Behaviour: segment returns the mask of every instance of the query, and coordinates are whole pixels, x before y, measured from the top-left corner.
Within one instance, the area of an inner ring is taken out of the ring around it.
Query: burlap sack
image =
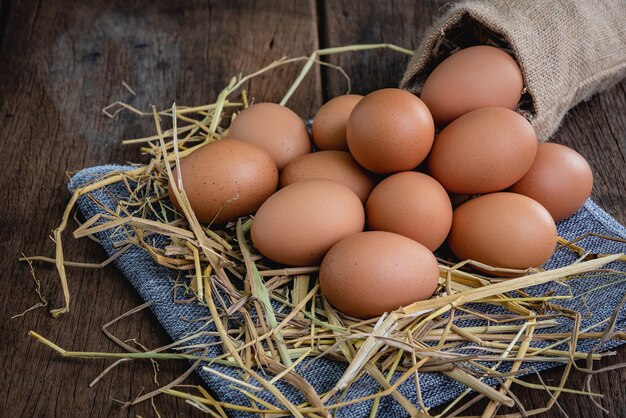
[[[491,0],[487,1],[464,1],[451,5],[422,41],[409,64],[400,86],[418,95],[426,78],[435,66],[456,50],[478,44],[492,44],[509,50],[516,59],[523,73],[526,91],[517,110],[529,119],[535,129],[540,140],[546,140],[558,127],[563,117],[570,108],[600,91],[607,89],[626,76],[626,0]]]

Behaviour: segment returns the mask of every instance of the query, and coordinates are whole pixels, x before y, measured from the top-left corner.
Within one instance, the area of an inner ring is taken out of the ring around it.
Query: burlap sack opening
[[[401,82],[401,87],[419,95],[425,79],[435,67],[448,56],[460,49],[479,44],[497,46],[509,52],[517,61],[521,68],[525,84],[524,93],[517,109],[532,123],[540,140],[545,141],[556,130],[567,111],[581,101],[586,100],[594,94],[610,87],[626,76],[626,0],[581,0],[573,2],[565,0],[549,1],[539,0],[517,1],[474,1],[461,2],[451,5],[422,41],[409,64]]]

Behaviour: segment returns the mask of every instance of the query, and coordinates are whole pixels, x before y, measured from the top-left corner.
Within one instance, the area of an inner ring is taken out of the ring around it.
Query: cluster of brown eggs
[[[592,173],[585,159],[573,150],[557,144],[539,144],[530,122],[514,111],[523,90],[523,77],[514,59],[500,49],[480,45],[457,52],[437,66],[425,83],[420,97],[399,89],[382,89],[364,96],[354,95],[339,96],[326,103],[315,116],[311,131],[316,152],[312,152],[309,134],[303,121],[290,109],[271,103],[253,104],[239,113],[230,126],[227,138],[207,145],[187,156],[175,170],[175,178],[180,172],[190,205],[201,222],[220,224],[256,212],[251,231],[253,246],[266,257],[281,264],[297,266],[320,265],[320,284],[325,297],[339,310],[356,317],[367,318],[431,296],[438,284],[438,265],[433,253],[446,239],[453,253],[461,259],[472,259],[495,267],[523,269],[542,265],[554,251],[557,239],[555,222],[577,212],[591,192]]]

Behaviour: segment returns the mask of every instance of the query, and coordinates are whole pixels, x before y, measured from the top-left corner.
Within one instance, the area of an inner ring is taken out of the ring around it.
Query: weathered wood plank
[[[115,100],[125,100],[145,110],[152,102],[162,108],[176,101],[180,104],[195,105],[211,102],[234,74],[251,72],[287,54],[303,55],[318,47],[314,2],[289,0],[273,2],[271,8],[245,1],[191,1],[182,3],[141,1],[12,1],[0,59],[0,103],[2,163],[0,169],[1,251],[0,294],[5,295],[0,324],[0,416],[74,417],[95,416],[156,416],[149,403],[121,411],[111,399],[127,400],[141,390],[154,388],[149,362],[123,364],[91,390],[86,386],[106,366],[107,362],[63,360],[26,336],[28,329],[35,330],[71,350],[117,350],[99,330],[100,325],[143,302],[114,267],[99,270],[68,269],[72,295],[71,313],[60,320],[53,320],[42,310],[8,322],[8,317],[24,310],[36,302],[27,266],[16,261],[20,253],[53,255],[53,245],[46,238],[59,221],[69,196],[65,188],[65,171],[106,163],[122,163],[140,158],[137,149],[120,146],[121,139],[154,133],[150,122],[125,113],[113,122],[101,114],[101,108]],[[120,323],[114,330],[121,338],[136,338],[150,348],[170,342],[152,314],[146,313]],[[300,69],[292,65],[250,84],[250,95],[257,101],[279,99]],[[321,103],[319,75],[315,70],[289,104],[305,118]],[[66,255],[69,260],[103,260],[104,254],[98,245],[88,240],[77,242],[67,236]],[[50,304],[58,307],[63,300],[54,269],[36,264],[37,274]],[[169,397],[160,397],[155,403],[164,416],[172,416],[176,406],[188,416],[205,415]],[[181,374],[188,365],[180,362],[161,362],[161,385]],[[124,80],[138,92],[135,98],[120,85]],[[190,382],[200,384],[200,380],[194,376]]]
[[[326,47],[332,47],[352,44],[391,43],[410,49],[415,49],[418,34],[425,30],[434,19],[436,9],[434,3],[408,0],[389,2],[378,2],[322,1],[319,12],[322,17],[320,27],[320,39],[324,42]],[[409,60],[408,56],[388,50],[377,50],[368,52],[349,53],[329,57],[329,61],[342,67],[352,78],[352,91],[360,94],[386,87],[397,87],[403,70]],[[346,92],[347,85],[343,77],[334,69],[322,69],[322,75],[325,101]]]

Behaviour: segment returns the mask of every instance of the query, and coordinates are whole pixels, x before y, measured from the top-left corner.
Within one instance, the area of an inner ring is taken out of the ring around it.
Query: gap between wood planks
[[[315,2],[316,10],[315,8],[316,16],[316,26],[318,37],[318,48],[325,48],[330,46],[327,39],[328,26],[325,18],[327,10],[326,9],[326,0],[316,0]],[[320,83],[322,98],[322,104],[331,99],[328,87],[328,68],[320,67]]]
[[[0,53],[3,49],[3,45],[6,31],[7,27],[11,4],[11,0],[0,0]]]

